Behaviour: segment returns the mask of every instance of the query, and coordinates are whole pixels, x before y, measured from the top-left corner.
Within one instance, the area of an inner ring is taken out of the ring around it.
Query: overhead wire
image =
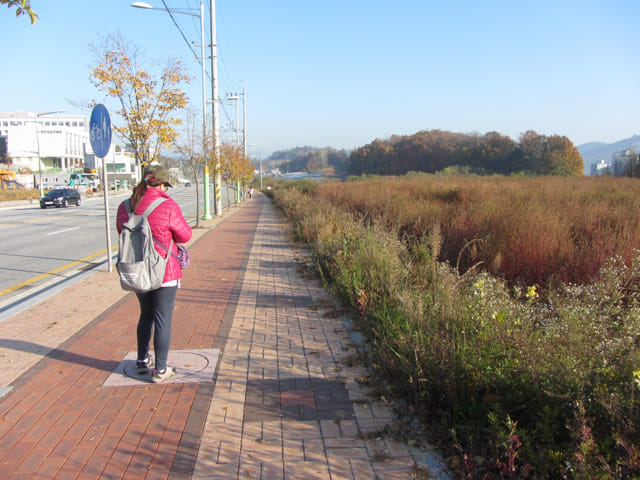
[[[228,123],[235,123],[235,121],[231,119],[231,116],[223,100],[218,93],[218,104]],[[229,85],[233,83],[227,80],[229,79],[222,79],[220,75],[218,75],[218,79],[219,85],[218,91],[230,91]],[[222,48],[216,37],[216,49],[217,55],[218,65],[222,64],[226,69],[222,55]],[[209,15],[211,15],[211,2],[206,2],[208,3],[207,7]],[[209,46],[213,43],[211,36],[211,30],[209,30]],[[227,77],[229,78],[228,71],[227,72]],[[219,71],[220,74],[220,68]]]
[[[223,86],[223,90],[227,92],[234,92],[234,89],[228,85],[233,85],[226,63],[222,54],[222,49],[218,43],[216,49],[219,62],[222,66],[222,71],[227,77],[223,80],[219,75],[218,80]],[[192,46],[197,42],[189,41],[186,35],[174,16],[167,4],[165,0],[161,0],[164,6],[174,24],[189,47],[199,65],[202,66],[202,62],[206,60],[201,58]],[[227,110],[225,103],[219,97],[218,102],[228,123],[235,124],[235,120],[232,120],[230,113]],[[192,16],[191,26],[193,27],[193,34],[202,41],[201,28],[195,21],[195,16]],[[196,9],[189,0],[185,0],[186,10],[200,11],[199,2]],[[209,28],[209,37],[205,41],[205,47],[212,45],[211,31]],[[205,69],[205,74],[209,81],[212,81],[211,73]],[[208,9],[209,15],[211,15],[210,6],[209,2]],[[204,23],[204,18],[200,20]]]
[[[192,44],[189,42],[184,33],[178,24],[173,15],[173,14],[167,5],[165,0],[161,0],[165,8],[173,22],[176,27],[179,31],[184,40],[187,44],[194,55],[196,59],[200,64],[201,66],[200,60],[196,52],[193,48]]]

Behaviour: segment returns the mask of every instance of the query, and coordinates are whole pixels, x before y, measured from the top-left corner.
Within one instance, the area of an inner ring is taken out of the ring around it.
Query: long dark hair
[[[130,198],[130,207],[132,211],[135,211],[138,205],[144,196],[146,192],[148,186],[155,187],[160,186],[163,182],[155,180],[151,180],[148,178],[154,178],[152,173],[147,174],[133,190],[132,194]]]

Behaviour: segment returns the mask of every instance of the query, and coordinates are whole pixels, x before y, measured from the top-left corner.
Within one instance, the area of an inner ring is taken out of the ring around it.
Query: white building
[[[85,157],[85,168],[95,170],[102,176],[102,162],[105,161],[109,183],[114,180],[126,180],[131,183],[138,183],[140,174],[136,165],[135,156],[133,152],[127,150],[121,146],[112,144],[109,151],[104,159],[96,158],[89,144],[88,147],[89,151]]]
[[[0,112],[0,142],[4,143],[4,152],[9,162],[16,166],[29,168],[33,171],[52,168],[66,170],[83,168],[85,151],[90,150],[89,137],[89,119],[81,115],[54,114],[49,115],[32,112]],[[38,163],[41,158],[42,166]]]
[[[590,173],[591,176],[602,176],[606,173],[610,175],[611,173],[611,169],[612,163],[603,159],[596,163],[592,163]]]
[[[102,159],[96,158],[89,141],[89,118],[82,115],[52,114],[38,114],[34,112],[0,112],[0,163],[11,163],[15,169],[28,168],[35,174],[31,181],[22,180],[29,187],[37,185],[41,180],[44,185],[57,185],[69,183],[71,173],[83,170],[94,171],[102,176]],[[112,144],[104,160],[107,168],[108,182],[126,180],[130,183],[137,182],[139,176],[133,154],[120,146]]]

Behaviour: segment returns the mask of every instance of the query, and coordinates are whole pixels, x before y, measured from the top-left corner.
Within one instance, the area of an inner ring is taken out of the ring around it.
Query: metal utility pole
[[[202,79],[202,104],[203,126],[203,147],[203,155],[205,163],[203,179],[204,199],[203,197],[204,205],[203,219],[207,220],[211,218],[210,211],[209,186],[208,169],[206,163],[208,161],[207,154],[207,133],[206,110],[206,73],[205,50],[204,17],[204,6],[201,1],[200,6],[201,45]],[[199,216],[196,220],[196,225],[199,225]],[[195,201],[199,202],[199,198]]]
[[[220,159],[219,121],[218,114],[219,103],[218,96],[217,51],[217,39],[215,9],[215,0],[210,0],[211,37],[211,65],[212,87],[212,117],[214,141],[214,159],[215,163],[214,182],[215,206],[214,212],[217,216],[222,215],[221,186]]]
[[[239,145],[239,135],[238,114],[238,98],[236,95],[235,106],[235,144],[237,148]]]
[[[235,121],[234,125],[235,133],[235,147],[239,146],[239,135],[238,114],[238,102],[239,98],[237,94],[233,94],[230,96],[228,96],[226,100],[235,102]]]
[[[244,84],[243,87],[243,94],[242,92],[243,100],[243,150],[245,158],[247,158],[247,137],[246,114],[246,90]]]
[[[202,84],[202,104],[203,126],[203,155],[205,160],[204,171],[204,190],[203,194],[204,208],[204,213],[202,218],[205,220],[211,219],[210,211],[209,190],[209,173],[207,153],[207,135],[206,112],[206,73],[205,52],[204,5],[201,0],[199,10],[199,14],[191,13],[189,8],[185,9],[156,8],[145,2],[136,1],[130,5],[135,8],[163,11],[167,11],[170,15],[174,13],[200,17],[201,50]],[[199,225],[199,218],[197,218],[196,225]],[[196,209],[199,216],[199,205]],[[196,51],[192,50],[197,59]],[[141,171],[138,171],[138,173],[141,179]],[[179,26],[177,30],[181,31]]]

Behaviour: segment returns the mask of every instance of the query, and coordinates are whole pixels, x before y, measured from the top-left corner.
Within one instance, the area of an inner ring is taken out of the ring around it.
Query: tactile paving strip
[[[177,383],[201,383],[212,382],[220,352],[220,349],[201,349],[197,350],[169,350],[167,364],[176,367],[176,375],[163,381],[162,384]],[[139,375],[136,370],[136,352],[129,352],[104,383],[104,387],[147,385],[151,383],[151,371],[143,375]]]

